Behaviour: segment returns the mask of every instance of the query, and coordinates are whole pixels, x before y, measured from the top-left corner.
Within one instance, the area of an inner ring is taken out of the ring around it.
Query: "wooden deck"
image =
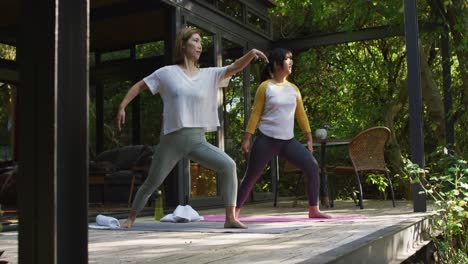
[[[89,230],[89,263],[196,263],[236,263],[400,263],[429,242],[423,237],[423,232],[428,226],[427,213],[413,213],[412,201],[398,201],[396,209],[391,207],[391,201],[368,201],[364,202],[365,209],[361,210],[350,201],[338,201],[333,209],[323,210],[334,216],[351,215],[366,215],[366,218],[348,222],[308,222],[307,227],[280,234],[234,233],[165,232],[137,231],[128,232],[104,230]],[[242,212],[246,215],[264,214],[285,215],[306,215],[306,205],[302,203],[292,208],[292,201],[281,200],[278,207],[273,207],[271,202],[267,203],[248,205]],[[17,232],[0,232],[0,250],[6,250],[1,259],[17,264]],[[223,209],[200,210],[200,215],[223,214]],[[144,216],[136,220],[144,221]]]

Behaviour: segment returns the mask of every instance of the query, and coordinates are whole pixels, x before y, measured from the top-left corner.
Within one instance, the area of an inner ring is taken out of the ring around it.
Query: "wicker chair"
[[[388,170],[385,165],[384,152],[385,145],[390,137],[390,130],[385,127],[373,127],[361,132],[353,138],[349,146],[349,156],[353,166],[351,167],[335,167],[334,172],[335,175],[342,174],[349,172],[354,172],[358,183],[359,199],[358,205],[363,209],[363,194],[361,181],[361,177],[368,172],[384,172],[389,182],[393,205],[395,208],[395,203],[393,187]]]

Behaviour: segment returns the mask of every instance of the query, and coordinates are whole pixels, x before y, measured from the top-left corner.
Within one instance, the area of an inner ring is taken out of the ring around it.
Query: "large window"
[[[149,57],[160,56],[164,55],[165,48],[165,44],[164,41],[157,41],[153,42],[145,43],[141,44],[137,44],[135,47],[135,53],[136,59],[148,58]]]
[[[265,33],[268,35],[270,34],[270,20],[265,16],[259,15],[258,11],[256,11],[250,7],[248,7],[248,1],[247,5],[239,1],[235,0],[204,0],[205,3],[209,4],[208,6],[215,10],[219,11],[231,18],[235,19],[239,22],[252,27],[258,31]]]
[[[16,60],[16,47],[6,44],[0,43],[0,59],[9,60]]]
[[[162,118],[163,103],[159,95],[152,96],[148,90],[144,92],[130,104],[126,107],[126,120],[122,131],[117,131],[114,123],[117,109],[121,101],[131,86],[139,80],[148,75],[159,67],[163,65],[165,44],[163,40],[159,40],[135,45],[126,49],[104,52],[90,52],[89,56],[92,75],[90,87],[89,124],[89,131],[90,157],[94,158],[100,152],[116,147],[133,144],[138,140],[141,144],[152,145],[158,144],[159,140]],[[101,117],[104,123],[96,123]],[[134,112],[133,107],[139,108]],[[135,112],[140,115],[134,117]],[[132,122],[139,122],[135,126]],[[99,137],[95,133],[102,133]]]
[[[244,75],[242,71],[233,76],[232,76],[228,87],[223,90],[223,108],[224,130],[225,152],[236,161],[238,178],[241,179],[245,171],[246,165],[244,154],[242,152],[241,147],[244,131],[244,100],[243,79]],[[222,58],[223,66],[231,64],[238,58],[242,56],[244,52],[244,48],[240,45],[223,38],[222,41]]]
[[[123,59],[128,59],[131,57],[131,53],[130,49],[124,49],[126,50],[121,50],[108,52],[102,53],[100,59],[102,62],[107,61]]]
[[[256,28],[266,33],[269,33],[269,26],[268,21],[264,18],[263,18],[249,10],[247,14],[247,20],[249,24],[254,26]]]
[[[0,109],[0,162],[12,160],[13,159],[15,124],[16,86],[9,84],[0,82],[0,100],[1,104]]]
[[[240,2],[231,0],[218,0],[218,9],[222,11],[224,13],[236,19],[236,20],[243,21],[243,6]]]

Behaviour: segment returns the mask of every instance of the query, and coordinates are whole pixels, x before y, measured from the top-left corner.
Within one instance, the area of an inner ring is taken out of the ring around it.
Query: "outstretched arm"
[[[225,74],[224,78],[227,78],[231,76],[244,69],[253,59],[257,59],[259,58],[263,59],[267,62],[269,61],[268,60],[264,53],[256,49],[252,49],[240,58],[228,66]]]
[[[115,121],[117,127],[119,131],[121,130],[121,126],[125,123],[125,109],[128,104],[141,92],[146,89],[148,89],[148,87],[145,82],[142,80],[132,86],[129,90],[126,95],[123,99],[119,106],[117,114]]]

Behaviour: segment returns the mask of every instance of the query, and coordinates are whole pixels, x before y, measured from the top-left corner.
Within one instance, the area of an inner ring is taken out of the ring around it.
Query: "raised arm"
[[[244,69],[253,59],[257,59],[259,58],[263,59],[267,62],[269,61],[268,60],[264,53],[256,49],[252,49],[227,67],[227,69],[224,78],[227,78],[231,76]]]
[[[117,127],[119,131],[121,130],[121,126],[125,123],[125,109],[128,104],[138,95],[144,90],[149,88],[148,87],[144,81],[140,79],[140,81],[133,85],[129,90],[126,95],[123,99],[119,106],[117,114],[115,121]]]

